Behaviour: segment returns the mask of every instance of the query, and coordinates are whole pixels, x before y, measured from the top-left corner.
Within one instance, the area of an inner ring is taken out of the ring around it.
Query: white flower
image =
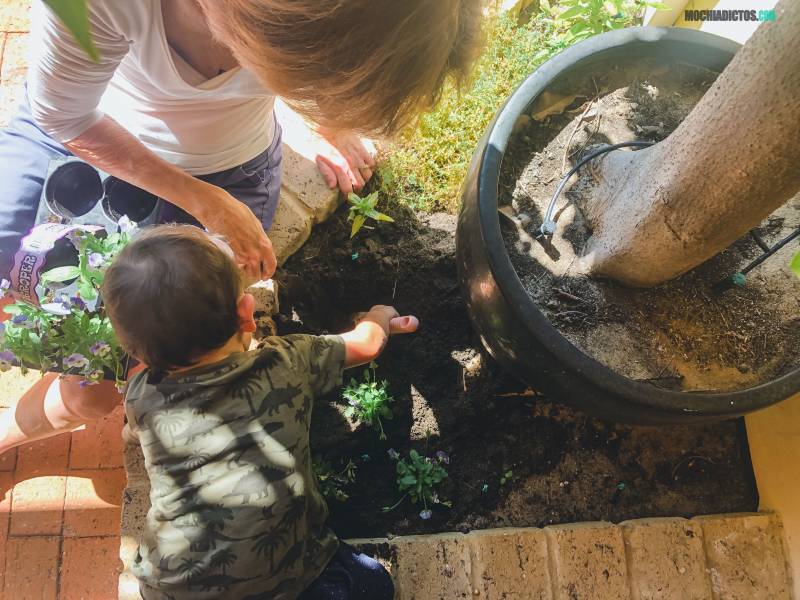
[[[125,234],[131,234],[136,230],[137,226],[136,222],[131,221],[127,215],[121,218],[118,222],[119,227],[121,232]]]

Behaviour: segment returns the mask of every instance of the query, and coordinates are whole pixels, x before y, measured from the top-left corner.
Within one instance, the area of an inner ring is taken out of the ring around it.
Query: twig
[[[583,299],[568,292],[560,288],[553,288],[553,291],[558,295],[576,302],[583,303]]]
[[[569,155],[569,158],[577,154],[581,154],[586,147],[587,147],[589,143],[599,130],[601,120],[603,116],[598,114],[596,125],[594,130],[587,138],[585,142],[577,151],[573,152]]]
[[[580,116],[564,147],[564,153],[560,173],[564,173],[567,159],[575,154],[575,152],[568,154],[571,142],[581,125],[585,116],[599,98],[600,93],[595,79],[592,76],[592,80],[595,88],[595,95],[589,103]],[[580,150],[581,151],[585,148],[591,138],[596,134],[599,129],[599,122],[602,115],[598,115],[598,123],[596,129],[588,138]]]
[[[709,458],[703,456],[697,455],[689,455],[680,460],[672,469],[672,479],[675,480],[677,471],[684,462],[691,460],[697,459],[705,461],[711,465],[715,464],[714,461]]]
[[[564,147],[564,151],[560,171],[561,175],[565,172],[569,149],[571,143],[578,130],[582,125],[584,116],[588,113],[596,99],[593,99],[588,102],[586,107],[578,118],[578,119]]]
[[[582,311],[572,310],[568,310],[570,311],[562,311],[555,314],[554,317],[566,316],[573,315],[579,315],[588,316],[588,314]]]

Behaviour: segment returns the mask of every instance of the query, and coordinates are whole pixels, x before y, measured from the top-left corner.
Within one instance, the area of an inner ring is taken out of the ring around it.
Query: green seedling
[[[389,405],[394,401],[392,397],[388,392],[388,382],[385,380],[378,382],[376,375],[377,364],[373,362],[363,371],[363,379],[361,383],[352,377],[342,396],[349,401],[344,413],[347,418],[354,418],[358,421],[366,424],[379,430],[379,436],[382,440],[386,439],[382,419],[392,420],[394,415]]]
[[[449,464],[449,456],[445,453],[440,451],[436,453],[435,458],[420,455],[416,450],[411,450],[407,459],[402,457],[391,448],[388,452],[392,459],[397,461],[396,468],[398,490],[403,496],[392,506],[383,508],[384,513],[390,511],[397,507],[407,497],[415,504],[422,502],[423,510],[419,513],[422,520],[430,519],[432,515],[429,505],[439,504],[448,507],[452,506],[452,502],[440,500],[437,489],[443,480],[449,476],[443,464]]]
[[[354,237],[364,224],[369,217],[377,221],[394,222],[391,217],[375,209],[379,199],[377,190],[362,198],[353,192],[348,195],[348,201],[350,204],[348,220],[352,222],[351,233],[350,238]]]
[[[501,486],[504,485],[509,482],[514,478],[514,474],[512,470],[506,470],[501,477],[499,482]]]
[[[357,467],[353,461],[349,460],[342,470],[336,472],[329,461],[325,460],[321,457],[315,457],[313,464],[313,468],[319,487],[320,491],[325,498],[334,499],[340,502],[346,501],[349,497],[345,489],[349,484],[356,482],[356,471]]]

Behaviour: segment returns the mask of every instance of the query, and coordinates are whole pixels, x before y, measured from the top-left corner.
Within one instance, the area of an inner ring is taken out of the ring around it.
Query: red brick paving
[[[117,597],[117,583],[121,565],[119,558],[120,538],[119,531],[121,503],[126,477],[122,462],[122,411],[120,407],[110,416],[80,430],[23,446],[16,452],[10,452],[0,464],[6,470],[0,471],[0,600],[103,600]]]
[[[100,463],[107,465],[121,464],[122,454],[120,442],[122,422],[119,413],[98,426],[20,447],[16,470],[0,472],[0,600],[20,600],[50,598],[57,600],[100,600],[116,597],[117,581],[120,569],[119,556],[120,539],[119,532],[121,501],[126,479],[124,468],[118,467],[86,469],[70,468],[68,464],[72,456],[81,456],[80,452],[74,453],[75,440],[79,438],[78,449],[89,445],[86,438],[88,430],[97,437],[92,447],[105,449]]]
[[[67,482],[64,512],[63,535],[69,537],[119,536],[121,511],[120,503],[126,477],[124,468],[117,469],[93,470],[71,470]]]
[[[111,536],[100,537],[64,538],[62,549],[59,600],[115,600],[118,596],[117,592],[119,576],[122,566],[119,557],[119,538]]]
[[[6,553],[6,569],[5,586],[2,597],[7,600],[57,600],[61,538],[57,536],[33,536],[29,537],[10,537],[7,542]]]
[[[122,459],[122,412],[119,408],[109,417],[78,431],[35,443],[0,455],[0,600],[101,600],[117,598],[117,581],[121,566],[119,560],[119,521],[125,478]],[[30,0],[0,0],[0,126],[6,125],[16,110],[25,76]]]
[[[121,405],[108,416],[86,426],[84,430],[73,432],[69,460],[69,469],[102,469],[123,467],[122,450],[123,442],[119,433],[122,429],[124,413]]]

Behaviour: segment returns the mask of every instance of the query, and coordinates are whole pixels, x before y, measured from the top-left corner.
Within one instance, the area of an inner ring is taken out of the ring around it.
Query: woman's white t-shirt
[[[88,2],[92,37],[101,57],[98,64],[91,60],[57,18],[40,0],[35,0],[28,80],[28,94],[34,119],[40,127],[57,141],[64,142],[79,136],[106,115],[112,117],[157,155],[192,174],[208,174],[237,166],[257,156],[271,144],[275,130],[273,111],[274,98],[248,70],[238,67],[211,79],[205,79],[170,48],[166,38],[160,0],[92,0]]]

